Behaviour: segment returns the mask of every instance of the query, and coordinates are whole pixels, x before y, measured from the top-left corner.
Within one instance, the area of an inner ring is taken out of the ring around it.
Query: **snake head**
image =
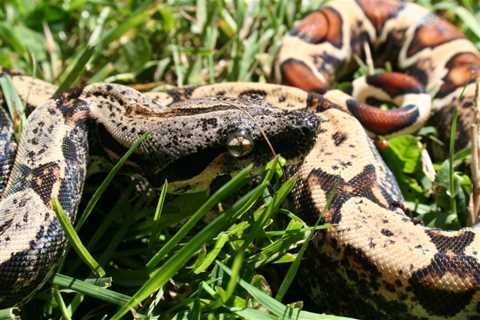
[[[188,98],[166,104],[161,101],[141,94],[133,89],[117,85],[97,85],[85,88],[84,95],[89,101],[91,114],[121,145],[128,147],[145,132],[151,132],[149,137],[137,151],[147,163],[141,167],[154,168],[151,175],[165,177],[172,181],[190,179],[215,166],[215,174],[234,171],[250,163],[264,164],[275,152],[288,159],[300,156],[312,146],[316,136],[319,120],[317,116],[301,107],[289,108],[276,106],[261,98],[243,97],[234,98],[223,96]]]
[[[156,128],[151,128],[152,137],[147,143],[143,152],[157,163],[156,167],[162,176],[167,176],[170,181],[189,179],[198,175],[203,172],[209,175],[217,175],[234,171],[250,163],[263,164],[277,153],[288,159],[299,157],[312,146],[315,139],[319,121],[318,117],[312,113],[304,110],[290,110],[280,109],[264,101],[248,99],[217,98],[208,98],[194,99],[170,106],[168,111],[171,115],[162,119],[166,122]],[[215,169],[215,173],[209,172]]]

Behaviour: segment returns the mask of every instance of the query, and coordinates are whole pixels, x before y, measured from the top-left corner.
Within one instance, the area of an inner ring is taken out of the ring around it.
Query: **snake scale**
[[[240,167],[240,163],[261,159],[266,153],[264,134],[277,150],[296,163],[290,166],[299,178],[293,193],[293,203],[308,221],[315,221],[322,212],[324,221],[335,225],[319,235],[314,243],[316,259],[304,262],[314,269],[326,259],[336,268],[335,273],[354,287],[382,318],[415,319],[478,319],[480,314],[480,236],[477,230],[467,228],[456,231],[435,230],[413,223],[405,213],[402,204],[403,199],[394,177],[379,155],[364,128],[375,134],[391,134],[411,131],[421,127],[433,111],[448,123],[455,99],[462,93],[459,142],[469,140],[467,132],[475,99],[475,83],[479,77],[480,57],[476,48],[453,25],[415,4],[392,0],[334,0],[297,23],[284,39],[277,58],[276,75],[278,81],[301,89],[282,85],[250,83],[228,83],[172,90],[161,93],[142,94],[131,88],[114,84],[93,84],[52,97],[55,88],[51,84],[10,72],[16,90],[26,103],[36,107],[29,117],[16,151],[12,125],[5,111],[0,112],[0,161],[2,197],[0,203],[0,306],[10,306],[27,300],[48,278],[62,254],[66,239],[51,207],[51,200],[57,197],[73,222],[81,195],[88,157],[87,134],[91,121],[106,128],[115,140],[126,147],[146,131],[153,133],[141,146],[139,152],[158,162],[158,171],[167,170],[179,160],[198,156],[227,170]],[[355,57],[364,57],[366,45],[373,49],[376,64],[381,65],[388,61],[402,73],[381,73],[356,79],[349,93],[329,88],[332,81],[355,65]],[[388,111],[377,110],[367,102],[370,97],[395,102],[400,108]],[[310,272],[309,279],[313,300],[320,289],[316,287],[315,274]],[[330,205],[326,209],[327,195],[335,190]],[[231,155],[232,148],[240,151]]]

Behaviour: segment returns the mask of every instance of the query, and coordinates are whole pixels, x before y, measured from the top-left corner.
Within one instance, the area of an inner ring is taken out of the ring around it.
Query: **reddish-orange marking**
[[[458,88],[463,86],[469,83],[474,81],[480,77],[480,57],[473,53],[461,53],[454,56],[446,65],[447,69],[449,70],[446,76],[443,78],[444,82],[439,91],[436,97],[441,97],[445,96],[449,94]]]
[[[323,81],[315,76],[310,69],[302,62],[290,59],[281,64],[282,79],[282,83],[286,84],[300,88],[307,91],[311,91],[320,93],[324,93],[328,88],[328,82]]]
[[[392,110],[381,110],[368,104],[359,102],[352,99],[347,101],[347,105],[349,110],[362,124],[367,129],[377,134],[390,134],[415,123],[419,115],[418,107],[411,105]]]
[[[398,1],[384,0],[357,0],[357,2],[373,25],[378,34],[384,25],[387,20],[393,17],[403,8],[404,4]]]
[[[295,27],[294,31],[296,34],[307,35],[311,43],[318,43],[322,41],[326,37],[328,28],[328,22],[327,18],[323,12],[324,11],[316,11],[306,17],[298,23]]]
[[[339,13],[332,8],[328,7],[310,14],[297,24],[294,30],[294,34],[307,41],[315,44],[327,41],[338,48],[342,46],[342,19]]]
[[[426,18],[416,30],[414,37],[407,51],[407,55],[411,56],[420,51],[428,47],[432,48],[439,45],[446,43],[453,40],[464,38],[464,35],[454,26],[447,21],[435,15],[431,15]]]
[[[406,74],[395,72],[385,72],[380,74],[369,76],[367,78],[367,83],[380,88],[386,92],[392,97],[393,97],[407,93],[420,93],[424,91],[423,86],[414,78]]]

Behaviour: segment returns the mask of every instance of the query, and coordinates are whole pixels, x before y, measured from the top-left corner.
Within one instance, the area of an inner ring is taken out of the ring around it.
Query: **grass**
[[[73,239],[77,234],[83,245],[69,252],[55,276],[22,310],[0,310],[0,319],[9,319],[20,311],[23,318],[80,319],[122,318],[124,314],[143,319],[230,319],[240,317],[247,319],[338,319],[301,310],[301,303],[289,304],[303,298],[288,293],[301,255],[312,232],[324,226],[309,227],[300,218],[281,206],[294,181],[284,181],[281,163],[277,158],[265,168],[262,181],[252,187],[249,168],[211,195],[206,192],[182,195],[167,194],[161,186],[151,189],[129,164],[126,156],[116,164],[106,159],[96,146],[92,146],[92,155],[81,210],[80,223],[70,229]],[[124,83],[142,90],[159,90],[174,86],[232,81],[270,81],[273,60],[283,34],[299,19],[318,6],[323,1],[276,1],[188,0],[163,2],[151,1],[120,1],[113,3],[95,0],[54,1],[8,0],[0,3],[0,65],[30,74],[58,85],[60,90],[76,85],[102,81]],[[391,139],[383,156],[393,170],[407,199],[409,208],[429,224],[446,228],[460,227],[466,210],[471,184],[468,174],[469,151],[450,152],[450,158],[434,158],[435,179],[431,179],[422,167],[424,150],[447,150],[449,146],[440,144],[434,127],[426,127],[416,134]],[[471,41],[480,47],[480,7],[475,0],[463,0],[445,2],[422,0],[422,4],[440,12],[460,27]],[[261,272],[272,263],[290,265],[286,278],[277,286]],[[21,129],[23,112],[8,81],[3,78],[0,82],[10,109],[18,111]],[[97,270],[104,270],[106,275],[93,276]],[[278,286],[275,300],[269,293]],[[88,255],[89,266],[83,262]]]

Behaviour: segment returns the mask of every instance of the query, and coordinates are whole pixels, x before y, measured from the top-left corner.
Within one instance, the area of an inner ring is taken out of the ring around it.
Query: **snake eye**
[[[243,130],[238,130],[230,135],[227,141],[227,148],[230,154],[234,157],[238,158],[246,155],[253,150],[253,141],[250,135],[247,131]]]

